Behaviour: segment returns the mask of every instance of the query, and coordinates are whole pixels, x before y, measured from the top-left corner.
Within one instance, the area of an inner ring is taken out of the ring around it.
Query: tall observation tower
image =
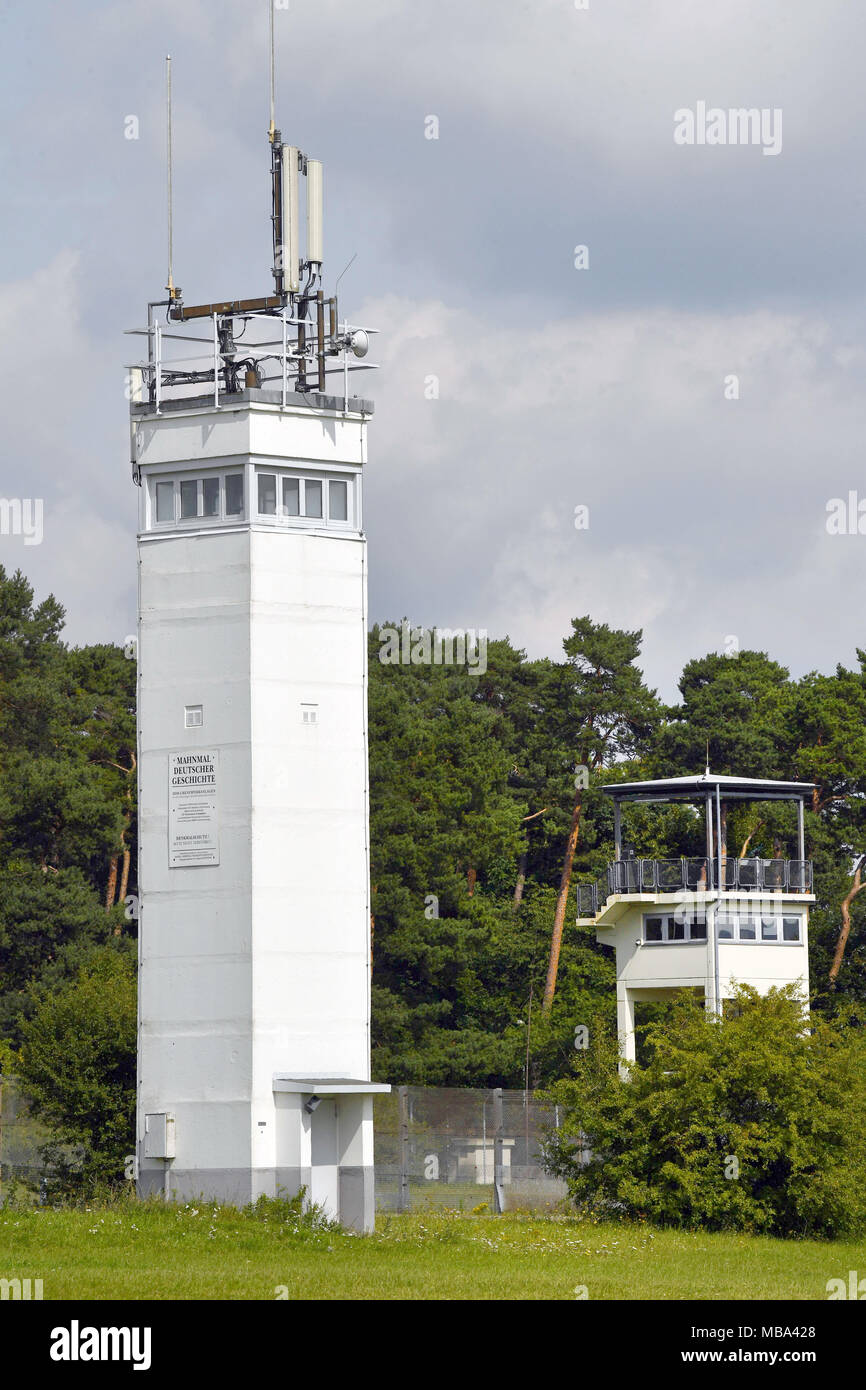
[[[390,1088],[370,1082],[370,944],[365,541],[362,491],[370,401],[349,392],[350,373],[367,366],[368,331],[340,321],[336,297],[322,291],[323,170],[274,128],[272,87],[270,142],[274,293],[261,297],[187,306],[169,271],[166,299],[149,305],[145,358],[130,368],[132,468],[139,495],[139,634],[138,719],[140,946],[137,1139],[139,1192],[240,1202],[302,1187],[333,1216],[360,1230],[374,1224],[372,1094]],[[306,238],[301,248],[301,193],[306,186]]]

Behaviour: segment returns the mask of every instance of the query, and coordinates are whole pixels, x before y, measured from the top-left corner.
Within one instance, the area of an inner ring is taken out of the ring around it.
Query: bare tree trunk
[[[476,885],[477,871],[473,868],[467,869],[467,880],[468,896],[471,897],[474,895],[475,883]]]
[[[520,854],[518,869],[518,875],[513,898],[513,909],[517,909],[521,903],[525,884],[527,863],[528,863],[528,847]],[[522,818],[521,824],[536,820],[547,812],[548,808],[546,807]]]
[[[852,888],[841,903],[842,927],[838,938],[833,960],[829,974],[829,982],[834,988],[842,965],[845,948],[849,937],[851,924],[850,906],[853,900],[866,886],[862,881],[862,871],[866,860],[866,856],[861,856],[857,863],[853,879]]]
[[[129,875],[131,863],[131,854],[129,849],[125,847],[123,851],[120,884],[118,896],[118,902],[123,903],[127,895]]]
[[[115,903],[116,895],[119,855],[114,855],[111,859],[106,894],[106,912],[110,912]]]
[[[518,908],[522,900],[526,877],[526,871],[528,859],[528,850],[524,850],[521,854],[519,859],[517,880],[515,886],[512,906],[515,911]]]
[[[739,854],[740,859],[746,858],[746,852],[754,836],[757,834],[758,830],[762,828],[764,824],[764,820],[759,820],[753,830],[749,832],[741,847]]]
[[[575,803],[558,893],[552,934],[550,955],[544,994],[542,1002],[542,1014],[548,1014],[552,1006],[556,985],[566,907],[571,881],[574,859],[579,836],[582,805],[582,793],[579,793]]]

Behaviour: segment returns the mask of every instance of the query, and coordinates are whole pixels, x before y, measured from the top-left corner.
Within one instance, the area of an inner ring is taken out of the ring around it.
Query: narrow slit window
[[[242,474],[226,475],[225,484],[226,516],[232,516],[242,515],[244,508],[244,480]]]
[[[156,522],[161,523],[174,521],[174,482],[156,482]]]
[[[348,521],[348,485],[346,481],[338,480],[331,480],[329,486],[329,516],[332,521]]]
[[[276,476],[271,474],[258,474],[258,510],[260,515],[276,515]]]
[[[295,517],[300,516],[300,479],[293,477],[284,477],[282,481],[282,505],[284,514]]]
[[[305,516],[312,518],[322,518],[322,481],[306,479],[305,484]]]
[[[220,513],[219,502],[219,478],[204,478],[202,484],[203,506],[203,516],[208,517],[218,517]]]
[[[181,480],[180,485],[180,513],[181,519],[188,519],[195,518],[198,514],[198,480]]]

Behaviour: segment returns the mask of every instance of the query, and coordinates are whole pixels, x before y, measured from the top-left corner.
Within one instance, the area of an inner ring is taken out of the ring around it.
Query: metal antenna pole
[[[352,257],[338,277],[335,286],[335,296],[337,295],[339,288],[340,281],[349,269],[357,257],[357,251]]]
[[[274,0],[268,0],[269,8],[269,91],[270,103],[269,140],[273,145],[275,132],[275,50],[274,27]]]
[[[172,198],[172,122],[171,99],[171,57],[166,55],[166,119],[167,141],[167,224],[168,246],[168,278],[167,289],[171,301],[175,299],[175,293],[173,278],[173,221]]]

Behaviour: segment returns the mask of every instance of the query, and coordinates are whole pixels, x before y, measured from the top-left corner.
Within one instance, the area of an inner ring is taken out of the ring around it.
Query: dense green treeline
[[[489,642],[485,663],[468,666],[382,662],[382,631],[370,633],[370,762],[372,853],[374,1075],[395,1082],[460,1085],[544,1085],[570,1072],[575,1025],[614,1010],[613,962],[588,928],[575,925],[574,882],[598,877],[612,855],[612,814],[599,789],[605,781],[702,771],[708,754],[713,771],[814,781],[817,789],[807,816],[807,855],[814,860],[818,903],[812,915],[812,983],[818,1008],[832,1013],[840,1000],[864,999],[866,935],[858,866],[866,845],[866,654],[858,651],[858,666],[796,679],[762,652],[696,658],[682,672],[678,704],[667,708],[645,684],[640,671],[641,633],[619,632],[580,616],[564,636],[563,659],[530,661],[505,638]],[[58,1048],[75,1046],[76,1011],[61,1007],[61,997],[98,975],[112,1017],[130,1006],[136,935],[135,663],[110,644],[71,650],[62,640],[63,610],[52,597],[37,605],[26,579],[0,571],[0,1048],[14,1051],[16,1069],[36,1083],[36,1057],[46,1058],[46,1028]],[[627,811],[624,831],[642,856],[702,855],[702,823],[681,806]],[[795,856],[793,815],[786,807],[760,806],[730,813],[731,853]],[[76,1079],[57,1076],[42,1098],[50,1118],[52,1102],[73,1111]],[[90,1021],[88,1067],[99,1070],[98,1031]],[[105,1068],[123,1075],[123,1059],[111,1054]]]

